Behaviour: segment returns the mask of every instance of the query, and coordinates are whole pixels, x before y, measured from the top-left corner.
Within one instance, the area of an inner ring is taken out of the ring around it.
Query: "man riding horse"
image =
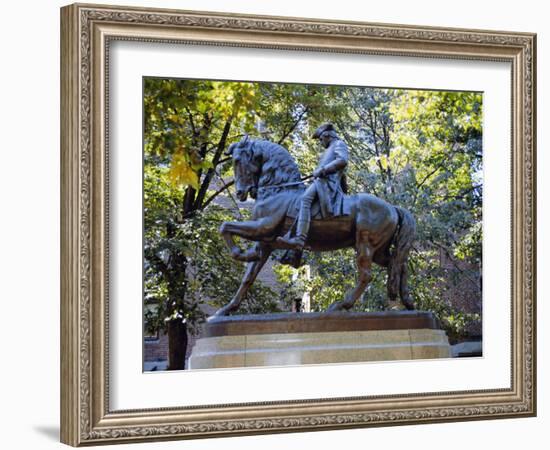
[[[389,300],[395,300],[398,295],[406,309],[413,309],[414,305],[409,293],[407,278],[407,260],[415,235],[415,221],[410,212],[399,206],[393,205],[371,194],[361,192],[346,196],[342,187],[344,171],[348,161],[348,148],[338,137],[332,124],[327,123],[318,128],[314,135],[326,150],[321,158],[319,166],[313,173],[314,181],[306,190],[297,163],[287,149],[270,141],[245,138],[230,145],[226,153],[232,157],[235,176],[235,194],[240,201],[246,201],[250,194],[255,200],[250,220],[224,222],[219,229],[233,258],[248,263],[240,286],[229,303],[216,311],[215,316],[226,315],[238,309],[255,279],[274,250],[290,247],[299,256],[305,245],[314,252],[332,251],[345,248],[355,248],[357,274],[355,286],[346,292],[342,300],[335,299],[328,311],[349,310],[365,290],[372,277],[372,264],[376,263],[388,270],[387,290]],[[235,237],[254,242],[253,246],[242,249]],[[318,210],[321,220],[311,223],[313,211]],[[295,237],[292,237],[292,230],[297,222]],[[314,204],[315,198],[320,202],[318,207]]]
[[[326,149],[320,159],[318,167],[313,172],[314,181],[306,190],[302,197],[295,236],[291,237],[291,231],[285,235],[277,238],[277,243],[284,247],[302,250],[306,242],[311,220],[311,210],[313,202],[318,199],[322,218],[327,218],[333,216],[340,216],[349,214],[344,205],[345,183],[345,171],[348,161],[348,147],[337,135],[334,127],[330,122],[320,126],[315,132],[312,137],[319,140],[322,146]]]

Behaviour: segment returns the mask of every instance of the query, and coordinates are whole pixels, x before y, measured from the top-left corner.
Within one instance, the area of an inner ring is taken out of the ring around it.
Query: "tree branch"
[[[230,189],[226,189],[229,197],[233,203],[238,213],[241,220],[243,219],[242,213],[240,211],[239,205],[231,193]],[[217,171],[215,173],[225,187],[228,188],[229,186]],[[231,181],[234,183],[234,180]]]
[[[285,132],[282,137],[278,140],[277,144],[281,145],[284,140],[295,130],[297,126],[305,115],[309,112],[309,107],[306,107],[300,114],[288,131]]]
[[[430,172],[423,178],[421,182],[417,184],[415,194],[413,200],[413,206],[416,202],[420,188],[424,185],[429,178],[430,178],[448,163],[449,157],[453,156],[458,150],[451,150],[448,155],[443,155],[443,157],[439,164]]]
[[[457,200],[462,198],[469,193],[483,187],[483,184],[479,184],[477,185],[472,185],[471,187],[464,189],[459,193],[456,195],[448,195],[444,197],[442,201],[438,202],[433,205],[434,208],[438,208],[443,205],[446,201],[451,200]]]
[[[230,156],[219,160],[217,164],[216,163],[216,167],[223,164],[228,161],[232,160],[232,157]]]
[[[235,183],[235,179],[231,180],[213,193],[213,194],[204,201],[202,209],[203,208],[204,209],[220,194],[225,191],[231,186]]]
[[[193,117],[192,113],[188,107],[186,105],[185,109],[188,115],[188,117],[191,127],[193,134],[194,135],[198,134],[197,133]]]
[[[226,123],[223,130],[219,143],[212,161],[212,166],[207,172],[205,176],[201,185],[194,204],[195,209],[202,209],[205,196],[211,181],[215,173],[215,169],[218,164],[220,160],[226,145],[228,135],[231,128],[232,118],[229,118]]]

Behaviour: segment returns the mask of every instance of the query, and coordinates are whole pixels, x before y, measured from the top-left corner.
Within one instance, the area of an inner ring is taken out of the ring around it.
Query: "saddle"
[[[322,220],[327,219],[322,216],[322,211],[319,199],[317,199],[312,203],[311,210],[311,220]],[[295,219],[299,216],[300,207],[301,203],[301,197],[298,197],[290,207],[287,213],[287,217]],[[343,202],[343,216],[349,215],[350,211],[350,204],[351,200],[350,195],[345,195]],[[337,216],[331,216],[334,217],[339,217]]]
[[[318,198],[311,204],[311,220],[322,220],[321,207]],[[300,209],[301,201],[301,195],[289,209],[287,215],[290,218],[294,219],[298,218]]]
[[[332,220],[342,218],[350,213],[350,203],[351,199],[349,195],[345,195],[343,201],[343,208],[344,214],[336,216],[324,217],[323,218],[321,206],[318,199],[315,200],[311,206],[310,215],[312,222],[317,221]],[[287,249],[278,259],[280,263],[289,265],[295,268],[299,268],[303,264],[302,260],[303,250]],[[288,233],[292,236],[294,236],[300,209],[301,197],[298,197],[294,203],[289,209],[287,213],[286,222],[288,228]]]

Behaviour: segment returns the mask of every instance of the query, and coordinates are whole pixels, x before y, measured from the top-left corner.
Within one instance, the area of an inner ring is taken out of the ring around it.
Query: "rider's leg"
[[[317,195],[316,185],[313,183],[307,188],[302,197],[295,237],[285,236],[276,238],[278,243],[292,248],[301,249],[303,248],[307,239],[311,218],[311,206]]]
[[[297,237],[303,240],[305,244],[309,230],[311,218],[311,207],[313,202],[317,196],[316,184],[312,184],[305,192],[301,202],[301,206],[299,216],[296,233]]]

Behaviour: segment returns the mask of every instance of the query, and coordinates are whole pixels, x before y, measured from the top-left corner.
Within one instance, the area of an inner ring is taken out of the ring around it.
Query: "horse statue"
[[[297,165],[287,149],[270,141],[251,139],[247,136],[239,142],[231,144],[225,154],[232,156],[234,168],[236,195],[240,201],[246,201],[249,194],[255,201],[251,220],[223,222],[220,232],[234,259],[248,263],[241,285],[230,302],[215,312],[213,317],[226,315],[237,309],[262,268],[274,250],[282,248],[276,238],[291,230],[296,221],[301,197],[306,188]],[[305,247],[314,251],[329,251],[351,247],[355,249],[358,274],[356,286],[347,292],[344,298],[331,304],[328,311],[349,310],[364,291],[371,279],[372,262],[388,269],[387,292],[390,300],[395,301],[399,295],[404,307],[410,310],[415,308],[409,293],[407,278],[407,260],[415,235],[415,220],[410,212],[367,193],[359,193],[344,197],[349,215],[325,218],[320,220],[312,213],[312,221]],[[249,249],[243,251],[234,241],[235,236],[257,243]],[[294,258],[293,265],[297,265],[301,255],[300,251]]]

